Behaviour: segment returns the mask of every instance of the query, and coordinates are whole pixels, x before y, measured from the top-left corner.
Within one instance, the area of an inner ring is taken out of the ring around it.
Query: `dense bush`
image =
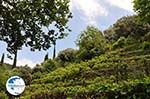
[[[147,41],[150,42],[150,32],[148,33],[143,37],[143,41]]]
[[[8,99],[8,96],[4,93],[6,92],[0,92],[0,99]]]
[[[32,76],[31,72],[32,72],[30,68],[26,67],[16,67],[18,68],[14,68],[9,75],[12,76],[14,75],[15,77],[16,75],[21,77],[25,80],[25,84],[28,85],[30,85],[32,80]]]
[[[106,40],[104,36],[101,31],[100,32],[97,28],[90,26],[88,26],[86,30],[82,32],[81,33],[78,39],[77,40],[77,46],[79,46],[79,50],[78,55],[77,54],[79,60],[87,60],[91,59],[96,56],[98,56],[104,53],[105,52],[106,44]]]
[[[121,37],[112,45],[113,47],[113,49],[119,48],[123,48],[125,46],[126,42],[126,38],[122,37]]]
[[[5,89],[5,85],[7,78],[8,80],[7,69],[3,66],[7,66],[5,65],[2,66],[4,67],[0,66],[0,91],[4,91]]]
[[[36,65],[36,67],[32,69],[32,74],[36,73],[37,72],[42,72],[40,73],[45,72],[45,70],[43,66],[41,65]]]
[[[76,59],[77,50],[70,48],[68,48],[64,50],[59,52],[57,58],[58,61],[63,62],[74,62]]]
[[[98,98],[103,99],[107,98],[105,99],[149,99],[150,97],[150,79],[149,77],[145,77],[140,80],[138,79],[133,80],[121,81],[118,83],[116,83],[112,81],[107,79],[108,80],[103,80],[99,79],[95,80],[91,83],[86,84],[86,86],[80,85],[73,85],[73,84],[69,86],[63,86],[63,83],[60,83],[60,84],[56,86],[56,83],[52,85],[46,84],[47,85],[42,85],[30,86],[29,90],[39,89],[39,87],[42,87],[40,88],[45,90],[39,90],[38,91],[31,94],[30,95],[33,99],[37,99],[35,98],[38,97],[42,98],[47,97],[48,99],[55,98],[53,97],[57,98],[66,99],[70,97],[70,98],[81,99],[81,98],[84,99],[92,98],[96,99]],[[25,93],[27,94],[26,91]]]
[[[150,49],[150,42],[146,41],[144,42],[143,43],[142,47],[143,51],[145,49]]]
[[[56,67],[55,61],[50,59],[49,59],[43,63],[42,66],[44,67],[44,71],[49,72],[55,69]]]
[[[115,41],[119,39],[121,37],[125,37],[126,39],[129,35],[130,36],[137,40],[137,39],[140,40],[143,36],[149,32],[150,32],[150,24],[146,24],[140,23],[139,22],[137,19],[137,16],[133,15],[135,16],[129,16],[123,17],[118,20],[117,21],[117,22],[113,24],[113,26],[106,30],[104,32],[105,35],[108,40],[111,41],[115,40]]]

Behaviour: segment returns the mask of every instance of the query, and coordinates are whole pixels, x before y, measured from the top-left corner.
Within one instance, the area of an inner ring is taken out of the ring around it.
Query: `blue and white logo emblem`
[[[12,95],[16,96],[22,94],[25,88],[25,83],[23,79],[21,77],[17,76],[13,76],[9,78],[6,83],[6,88],[8,92]]]

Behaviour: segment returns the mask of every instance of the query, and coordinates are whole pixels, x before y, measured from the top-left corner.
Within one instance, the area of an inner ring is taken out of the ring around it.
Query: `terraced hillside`
[[[150,24],[139,23],[137,20],[137,16],[132,16],[124,17],[120,19],[109,28],[103,32],[96,28],[92,26],[88,26],[80,35],[76,42],[79,49],[68,48],[63,50],[59,52],[57,56],[52,59],[48,59],[48,53],[45,57],[43,63],[37,65],[32,69],[27,66],[21,67],[22,66],[12,68],[12,66],[4,64],[4,57],[1,58],[0,67],[0,99],[11,99],[15,98],[28,99],[150,99]],[[19,96],[15,97],[10,95],[6,90],[5,85],[7,79],[13,75],[17,75],[21,77],[25,80],[26,88],[23,94]],[[54,50],[54,55],[55,57],[55,48]]]
[[[149,99],[150,97],[150,51],[149,49],[145,50],[142,49],[130,50],[129,51],[127,47],[122,49],[116,49],[118,50],[108,52],[98,57],[96,57],[91,60],[79,63],[71,63],[64,67],[60,67],[49,73],[40,77],[40,79],[34,79],[32,80],[32,84],[28,86],[27,87],[22,97],[22,98],[43,99],[98,99]]]

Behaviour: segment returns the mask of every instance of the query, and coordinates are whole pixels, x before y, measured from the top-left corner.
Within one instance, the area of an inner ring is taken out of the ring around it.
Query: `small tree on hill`
[[[90,26],[88,26],[86,30],[82,32],[78,39],[77,40],[77,45],[79,46],[79,50],[78,57],[82,59],[83,60],[87,60],[92,58],[96,56],[98,56],[103,53],[104,53],[106,45],[106,40],[101,31],[100,32],[97,28]]]

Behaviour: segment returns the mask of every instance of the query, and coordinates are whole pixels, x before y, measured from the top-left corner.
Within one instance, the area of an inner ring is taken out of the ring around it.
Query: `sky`
[[[57,45],[56,47],[57,53],[67,48],[72,48],[77,49],[77,47],[75,43],[76,40],[79,36],[81,32],[85,30],[87,26],[94,26],[98,28],[102,31],[108,28],[112,25],[120,18],[124,16],[127,16],[135,14],[135,13],[133,10],[133,5],[132,0],[71,0],[70,5],[70,9],[73,15],[73,18],[69,21],[68,25],[72,31],[69,34],[69,35],[62,40],[57,41]],[[18,53],[18,60],[17,65],[20,66],[20,65],[22,66],[27,65],[32,68],[37,64],[39,64],[44,61],[43,60],[46,53],[48,53],[50,58],[52,57],[53,51],[53,47],[46,51],[40,51],[31,52],[29,48],[25,47],[23,47]],[[8,54],[8,52],[6,50],[6,44],[2,42],[0,42],[0,58],[2,55],[2,53]],[[11,60],[6,57],[5,58],[5,62],[8,63],[12,64],[12,60]]]

